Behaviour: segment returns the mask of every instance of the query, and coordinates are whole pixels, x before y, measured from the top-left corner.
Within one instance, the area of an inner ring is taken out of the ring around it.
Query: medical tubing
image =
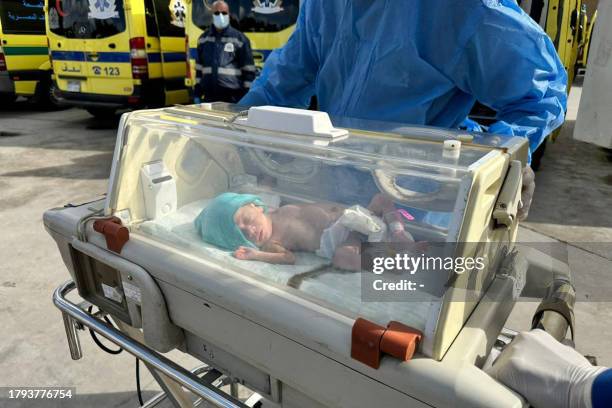
[[[103,344],[101,342],[98,338],[94,331],[91,329],[89,329],[89,332],[93,340],[99,348],[108,353],[114,355],[120,354],[123,350],[120,346],[117,350],[114,350],[110,349]],[[102,317],[108,324],[114,328],[116,327],[114,325],[107,316]],[[89,306],[88,311],[91,314],[93,307],[94,306]]]

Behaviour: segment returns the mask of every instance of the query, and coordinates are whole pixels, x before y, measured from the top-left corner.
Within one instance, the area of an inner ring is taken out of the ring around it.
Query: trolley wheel
[[[112,119],[115,117],[116,113],[116,109],[112,108],[102,108],[92,107],[90,108],[86,108],[87,112],[89,113],[97,119],[101,119],[107,120]]]

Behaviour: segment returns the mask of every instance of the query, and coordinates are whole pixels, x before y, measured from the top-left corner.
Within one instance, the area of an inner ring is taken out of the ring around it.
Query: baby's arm
[[[239,259],[246,260],[255,260],[275,264],[295,264],[295,256],[294,254],[277,243],[266,243],[261,250],[248,247],[240,247],[234,252],[234,256]]]

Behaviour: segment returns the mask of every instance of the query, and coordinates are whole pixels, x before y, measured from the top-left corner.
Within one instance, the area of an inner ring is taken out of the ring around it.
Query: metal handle
[[[70,352],[72,360],[78,360],[82,358],[82,351],[77,331],[77,328],[75,320],[71,318],[67,313],[62,313],[63,320],[68,342]]]
[[[248,406],[242,403],[237,399],[224,394],[216,388],[203,383],[199,377],[144,345],[127,336],[123,333],[91,315],[66,299],[66,295],[77,287],[73,281],[67,281],[55,290],[53,296],[53,303],[63,312],[65,325],[67,320],[73,320],[69,323],[74,327],[73,322],[77,322],[91,329],[117,345],[157,370],[201,397],[202,399],[216,407],[223,408],[248,408]],[[78,344],[78,338],[73,345]]]
[[[535,313],[532,322],[532,328],[539,328],[546,331],[559,341],[565,340],[569,328],[571,335],[573,341],[574,337],[574,315],[573,310],[576,296],[574,286],[567,280],[558,278],[554,280],[549,289],[547,294],[543,299]]]

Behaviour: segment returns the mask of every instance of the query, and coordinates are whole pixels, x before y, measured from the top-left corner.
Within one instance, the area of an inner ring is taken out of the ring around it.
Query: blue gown
[[[566,73],[549,36],[511,0],[305,0],[301,8],[295,32],[284,47],[273,52],[267,60],[263,72],[240,103],[246,105],[269,105],[307,107],[312,94],[317,96],[320,109],[331,115],[451,128],[456,128],[463,122],[476,100],[496,111],[498,121],[489,128],[489,132],[528,137],[531,153],[553,129],[561,125],[566,107]]]

